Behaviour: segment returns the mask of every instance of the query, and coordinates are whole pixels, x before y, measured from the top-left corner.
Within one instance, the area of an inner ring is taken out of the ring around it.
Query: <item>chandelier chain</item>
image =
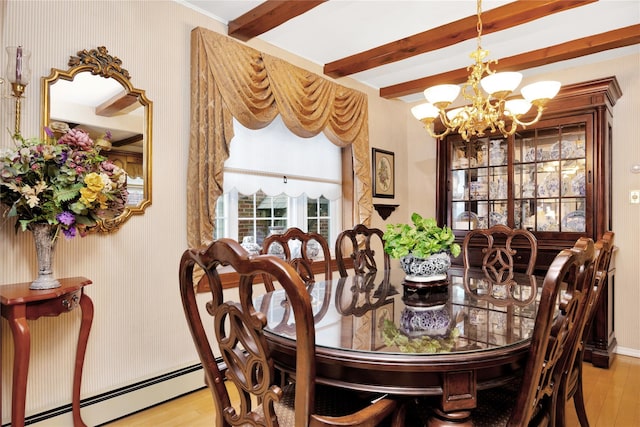
[[[481,38],[483,26],[482,24],[481,15],[482,11],[481,6],[481,0],[477,0],[477,46],[478,50],[481,50]]]

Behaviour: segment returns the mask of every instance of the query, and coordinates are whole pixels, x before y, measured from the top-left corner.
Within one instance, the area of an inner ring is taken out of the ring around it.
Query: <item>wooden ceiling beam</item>
[[[139,142],[143,140],[143,134],[136,134],[134,135],[124,139],[117,141],[112,141],[112,147],[120,147],[131,144]]]
[[[126,93],[122,93],[115,96],[101,104],[95,108],[95,114],[98,116],[111,117],[120,113],[133,105],[138,102],[138,96]]]
[[[463,41],[471,39],[477,36],[477,16],[473,15],[445,25],[353,55],[329,63],[324,66],[324,74],[336,78],[356,73],[456,44]],[[586,0],[572,1],[556,0],[540,1],[520,0],[482,13],[483,34],[488,34],[513,27],[559,12],[592,3],[598,0]]]
[[[228,35],[240,40],[245,41],[264,33],[276,27],[293,18],[302,14],[323,3],[328,0],[307,0],[303,1],[295,0],[267,0],[241,16],[229,22],[228,27]]]
[[[615,30],[528,52],[501,59],[494,69],[501,71],[514,71],[527,69],[596,53],[608,50],[632,45],[640,43],[640,23]],[[464,83],[468,77],[467,67],[386,87],[380,88],[380,97],[388,99],[414,94],[434,85],[446,83],[457,84]]]

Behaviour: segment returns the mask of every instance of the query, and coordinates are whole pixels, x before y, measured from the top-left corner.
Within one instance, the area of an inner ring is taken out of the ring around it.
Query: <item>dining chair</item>
[[[220,238],[204,248],[186,250],[182,256],[179,267],[180,294],[187,322],[205,373],[205,382],[211,391],[215,406],[215,423],[219,426],[237,426],[241,425],[260,426],[375,426],[390,416],[396,408],[396,401],[382,397],[374,400],[363,398],[361,394],[342,389],[317,384],[315,374],[315,329],[310,298],[304,282],[291,265],[272,255],[251,255],[234,240]],[[294,317],[297,347],[295,381],[280,387],[274,383],[274,363],[263,331],[269,320],[253,307],[253,278],[269,274],[280,284],[291,304]],[[193,275],[195,266],[199,266],[209,278],[211,299],[201,311],[196,298]],[[217,269],[221,266],[231,266],[238,274],[238,289],[225,295]],[[227,387],[238,395],[233,400]],[[201,318],[205,311],[213,320]]]
[[[570,339],[586,310],[593,286],[595,249],[592,239],[584,238],[572,248],[564,249],[555,257],[544,278],[527,358],[522,377],[517,381],[504,386],[479,391],[477,408],[471,411],[471,422],[476,426],[500,426],[555,425],[556,409],[559,382],[562,371],[561,366],[565,349],[571,345]]]
[[[312,284],[315,280],[314,270],[313,266],[318,263],[322,263],[322,271],[326,280],[332,279],[331,254],[326,240],[321,234],[313,232],[306,232],[296,227],[291,227],[281,234],[272,234],[268,236],[263,240],[262,249],[262,254],[274,254],[283,259],[288,263],[293,266],[296,271],[302,278],[307,285]]]
[[[376,253],[382,254],[384,271],[388,271],[390,266],[390,256],[384,250],[383,231],[377,228],[370,228],[362,224],[357,224],[351,229],[345,230],[338,235],[335,245],[335,252],[338,269],[341,277],[347,277],[347,267],[344,261],[344,255],[348,254],[353,263],[354,273],[361,274],[377,271]]]
[[[595,243],[596,257],[594,284],[583,325],[583,330],[579,337],[574,350],[567,358],[560,386],[560,396],[558,400],[556,420],[558,427],[566,426],[566,403],[572,399],[581,427],[588,427],[589,423],[584,402],[582,379],[582,368],[586,342],[587,342],[601,295],[606,286],[607,277],[614,246],[615,233],[608,231]]]
[[[499,283],[512,278],[513,272],[522,270],[527,274],[533,274],[537,257],[537,239],[531,232],[525,229],[513,229],[505,225],[499,224],[486,229],[475,229],[468,232],[464,238],[462,247],[463,263],[465,268],[472,266],[481,266],[486,273]],[[482,256],[481,260],[475,260],[472,253],[474,248],[481,248]]]
[[[282,259],[293,267],[305,284],[308,292],[312,297],[314,306],[319,307],[314,310],[314,319],[316,323],[320,322],[326,314],[330,305],[331,288],[328,284],[321,294],[319,289],[315,289],[315,281],[314,266],[320,263],[324,279],[330,281],[332,277],[331,256],[327,241],[321,234],[313,232],[306,232],[296,227],[290,227],[283,233],[270,234],[263,241],[261,254],[273,254]],[[275,289],[272,275],[266,274],[262,278],[267,291]],[[283,317],[283,322],[278,327],[283,330],[288,328],[285,317]],[[289,313],[290,307],[285,307],[285,315]]]

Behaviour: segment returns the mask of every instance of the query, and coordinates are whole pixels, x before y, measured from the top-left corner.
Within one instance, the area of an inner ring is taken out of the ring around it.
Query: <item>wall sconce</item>
[[[638,174],[640,174],[640,163],[635,163],[637,164],[633,164],[630,169],[631,173]]]
[[[21,99],[25,89],[30,80],[31,72],[29,61],[30,60],[31,52],[19,46],[11,46],[6,48],[8,56],[6,75],[7,79],[11,84],[13,95],[16,99],[15,108],[16,112],[15,125],[15,135],[21,135],[20,127],[21,109]]]

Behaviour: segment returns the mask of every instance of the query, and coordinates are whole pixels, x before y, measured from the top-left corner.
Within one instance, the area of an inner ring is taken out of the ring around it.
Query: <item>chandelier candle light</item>
[[[506,99],[517,88],[522,79],[522,74],[517,72],[495,72],[490,69],[490,64],[499,62],[495,60],[485,60],[490,52],[481,48],[482,21],[481,16],[481,0],[477,0],[477,49],[469,55],[476,62],[467,68],[470,72],[467,82],[462,85],[444,84],[431,87],[423,91],[428,103],[417,105],[411,109],[413,115],[424,124],[429,133],[435,138],[440,138],[452,132],[457,132],[468,142],[472,136],[483,136],[488,129],[491,133],[499,131],[506,137],[515,133],[518,125],[525,127],[537,122],[549,100],[556,96],[560,88],[560,83],[555,81],[541,81],[524,86],[521,90],[522,98]],[[458,96],[460,92],[469,105],[447,111],[445,110]],[[532,105],[537,107],[537,114],[534,119],[528,122],[521,121],[521,117],[529,111]],[[438,135],[433,128],[435,119],[439,118],[446,129]],[[482,89],[489,95],[486,97]]]

